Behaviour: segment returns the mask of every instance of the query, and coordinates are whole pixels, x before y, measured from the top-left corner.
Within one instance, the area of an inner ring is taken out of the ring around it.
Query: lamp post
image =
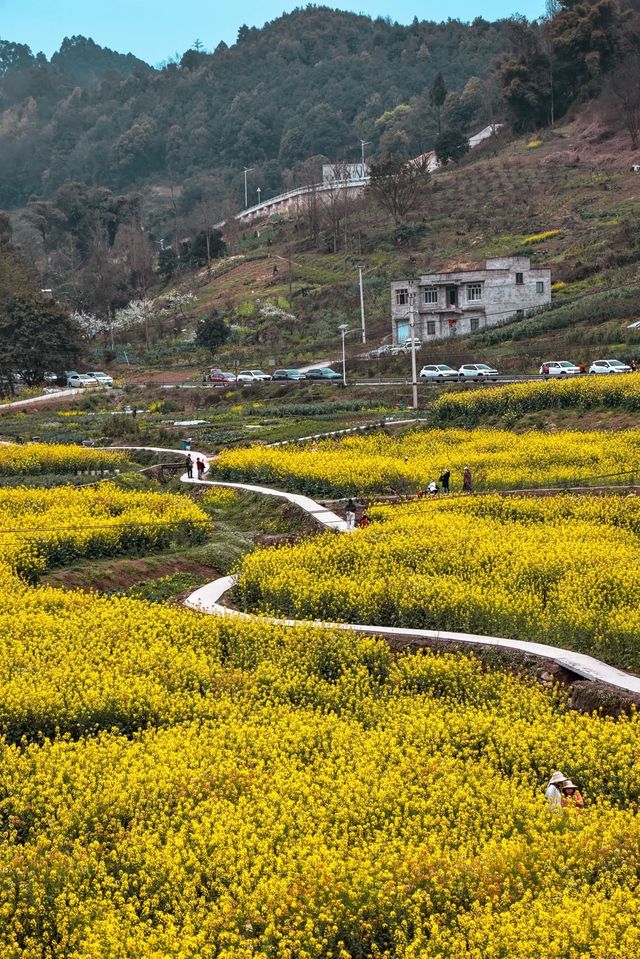
[[[348,331],[348,328],[346,324],[340,324],[338,327],[338,331],[340,332],[342,339],[342,360],[343,382],[343,388],[345,388],[347,384],[346,379],[346,364],[345,341],[345,336]]]
[[[253,168],[244,168],[244,184],[245,206],[246,210],[248,206],[248,196],[247,173],[252,172]]]
[[[258,200],[258,205],[260,204],[261,198],[261,192],[262,192],[260,187],[258,187],[256,191],[257,192]]]
[[[371,141],[367,141],[360,138],[361,147],[362,169],[362,176],[364,179],[365,155],[365,147],[371,144]]]
[[[417,369],[416,364],[416,348],[415,325],[415,302],[416,298],[415,281],[412,281],[409,296],[409,320],[410,326],[411,348],[412,387],[412,403],[414,411],[418,409]]]
[[[363,344],[366,344],[365,313],[364,307],[363,284],[363,266],[358,264],[359,278],[360,308],[361,318],[361,324],[362,340]]]

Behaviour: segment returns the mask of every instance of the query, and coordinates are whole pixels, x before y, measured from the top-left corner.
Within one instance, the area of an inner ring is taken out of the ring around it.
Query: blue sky
[[[188,49],[198,37],[207,49],[213,49],[222,40],[232,44],[241,25],[257,26],[305,3],[280,0],[246,0],[232,4],[226,0],[83,0],[0,0],[0,38],[28,44],[36,52],[42,50],[48,57],[56,50],[64,37],[80,34],[91,37],[98,43],[124,53],[131,52],[153,64]],[[544,12],[544,0],[451,0],[446,4],[414,0],[360,0],[335,3],[325,0],[325,5],[375,16],[389,16],[405,24],[414,18],[440,20],[448,17],[470,20],[479,15],[491,20],[519,13],[533,19]]]

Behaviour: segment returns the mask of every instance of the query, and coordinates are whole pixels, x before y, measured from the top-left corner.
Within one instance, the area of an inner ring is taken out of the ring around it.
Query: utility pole
[[[248,193],[247,174],[253,170],[253,168],[244,168],[244,183],[245,205],[246,210],[248,206]]]
[[[343,388],[346,388],[347,383],[346,378],[346,363],[345,340],[345,336],[348,331],[348,328],[346,324],[340,324],[338,328],[342,338],[342,359],[343,381]]]
[[[365,313],[364,307],[363,284],[363,266],[358,264],[359,278],[360,308],[361,318],[361,324],[362,340],[363,344],[366,344]]]
[[[417,411],[418,407],[417,373],[416,360],[415,316],[415,301],[416,295],[414,282],[412,288],[409,294],[410,309],[409,313],[411,344],[412,389],[412,401],[413,409]]]

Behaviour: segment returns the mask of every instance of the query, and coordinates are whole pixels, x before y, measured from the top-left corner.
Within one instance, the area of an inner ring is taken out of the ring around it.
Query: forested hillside
[[[431,108],[430,91],[439,72],[448,90],[460,94],[451,104],[463,122],[479,111],[470,78],[485,76],[492,61],[510,47],[508,22],[415,22],[408,27],[377,19],[310,6],[275,20],[261,29],[242,27],[232,48],[221,43],[212,54],[193,49],[161,69],[153,69],[131,57],[121,57],[79,37],[66,42],[50,62],[18,44],[0,43],[0,208],[23,205],[31,194],[49,196],[66,181],[78,180],[124,192],[152,179],[179,184],[189,202],[205,194],[210,202],[221,205],[232,182],[242,189],[238,173],[245,165],[256,168],[255,176],[265,195],[286,183],[291,170],[313,155],[357,159],[360,153],[359,137],[371,141],[370,151],[394,139],[399,120],[409,149],[415,153],[432,145],[439,121]]]

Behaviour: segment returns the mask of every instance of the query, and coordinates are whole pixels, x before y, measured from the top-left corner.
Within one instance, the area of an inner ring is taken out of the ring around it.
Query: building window
[[[470,302],[474,301],[478,301],[482,299],[482,287],[481,283],[467,284],[467,300]]]
[[[479,327],[479,318],[477,317],[472,317],[470,320],[470,332],[474,332],[478,331]]]
[[[407,288],[396,289],[396,305],[407,305],[409,302],[409,293]]]
[[[424,289],[424,304],[437,304],[438,300],[438,292],[437,288],[433,287],[429,287]]]
[[[515,275],[515,281],[516,285],[523,285],[524,283],[524,274],[521,272],[516,272]]]
[[[428,336],[434,336],[436,333],[436,325],[435,321],[427,321],[426,326],[426,331]]]
[[[536,293],[539,294],[543,294],[544,292],[544,282],[542,281],[536,281]]]

